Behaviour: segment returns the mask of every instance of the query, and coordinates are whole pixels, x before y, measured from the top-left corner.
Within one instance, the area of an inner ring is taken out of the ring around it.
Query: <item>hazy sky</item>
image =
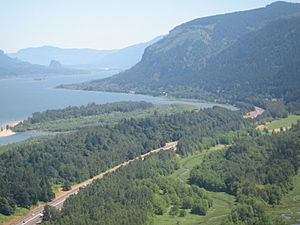
[[[66,47],[106,49],[120,48],[133,44],[147,41],[159,35],[165,34],[174,27],[184,22],[197,18],[210,15],[228,12],[244,10],[264,6],[274,1],[268,0],[0,0],[0,48],[7,52],[13,52],[26,47],[32,47],[46,45],[51,45],[61,47]],[[300,2],[295,0],[292,2]]]

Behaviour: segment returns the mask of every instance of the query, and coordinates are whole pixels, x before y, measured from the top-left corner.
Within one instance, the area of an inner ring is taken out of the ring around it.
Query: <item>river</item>
[[[95,79],[104,78],[112,75],[114,73],[110,71],[97,72],[99,73],[79,75],[67,75],[30,76],[4,79],[0,79],[0,104],[1,108],[0,113],[0,124],[14,120],[22,120],[28,118],[33,112],[44,111],[47,109],[54,109],[68,107],[66,106],[84,105],[91,102],[100,103],[123,101],[146,101],[158,104],[180,103],[181,104],[192,104],[200,108],[204,108],[211,107],[219,104],[211,103],[199,103],[172,101],[162,98],[140,95],[117,93],[102,92],[58,89],[55,87],[61,84],[78,83]],[[27,139],[29,137],[38,135],[35,133],[30,133],[18,134],[8,137],[4,137],[0,138],[0,144],[4,144]],[[219,105],[230,109],[234,109],[234,107],[226,105]]]

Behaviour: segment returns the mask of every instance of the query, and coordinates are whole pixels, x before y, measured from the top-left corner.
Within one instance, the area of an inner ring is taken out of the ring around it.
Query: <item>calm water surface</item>
[[[179,103],[183,104],[183,102],[170,101],[165,99],[142,95],[137,95],[117,93],[99,92],[74,90],[58,89],[54,88],[58,85],[70,83],[78,83],[90,80],[107,77],[112,75],[112,72],[106,71],[108,72],[101,72],[85,75],[74,75],[50,76],[36,77],[32,76],[24,78],[0,79],[0,125],[8,121],[25,119],[30,116],[33,112],[42,111],[49,109],[63,108],[64,107],[77,105],[84,105],[91,102],[100,103],[123,101],[146,101],[158,104]],[[0,144],[10,143],[10,142],[23,140],[35,135],[34,133],[26,133],[3,138],[0,138]],[[201,108],[211,107],[219,104],[209,103],[189,103]],[[223,106],[231,109],[235,109],[231,106]]]

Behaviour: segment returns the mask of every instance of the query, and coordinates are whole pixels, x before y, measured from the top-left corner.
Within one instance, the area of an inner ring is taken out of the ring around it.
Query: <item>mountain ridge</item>
[[[162,36],[159,36],[147,42],[135,44],[130,46],[119,49],[105,50],[100,50],[89,48],[63,48],[51,46],[47,45],[39,47],[33,47],[22,49],[15,53],[8,54],[9,56],[33,63],[44,65],[48,65],[51,60],[55,60],[59,61],[64,65],[68,67],[75,67],[79,65],[88,67],[91,66],[101,68],[123,69],[127,69],[137,63],[141,58],[145,48],[150,45],[154,43],[162,38]]]
[[[254,61],[266,70],[273,70],[274,65],[263,61],[269,57],[267,52],[260,51],[255,47],[261,44],[266,45],[270,41],[274,41],[270,35],[266,35],[270,40],[264,40],[264,39],[253,41],[255,37],[260,32],[272,32],[275,34],[279,33],[281,45],[276,45],[276,42],[270,43],[278,47],[278,51],[282,51],[286,57],[290,57],[284,49],[285,42],[284,37],[284,33],[274,27],[277,26],[283,28],[287,27],[294,29],[298,32],[297,19],[300,14],[300,3],[275,2],[263,8],[196,19],[178,26],[171,30],[168,35],[161,40],[146,48],[141,61],[130,69],[109,78],[94,81],[80,85],[72,85],[63,87],[90,90],[126,92],[155,95],[172,95],[176,97],[195,98],[202,98],[213,100],[218,99],[223,101],[224,99],[239,100],[240,93],[234,93],[234,90],[228,92],[230,86],[226,80],[229,77],[232,82],[236,81],[232,78],[237,75],[231,74],[232,71],[243,76],[244,71],[238,71],[242,67],[247,75],[255,77],[255,70],[254,70],[243,65],[252,63],[246,60],[252,60],[254,51],[260,52],[261,56],[260,61]],[[228,70],[227,78],[223,76],[221,61]],[[298,43],[297,39],[293,39],[295,43],[288,43],[286,47],[292,50],[293,46]],[[266,92],[260,97],[271,97],[275,92]],[[229,62],[226,62],[226,58],[230,58],[233,63],[231,72]],[[244,100],[255,94],[254,90],[253,93],[248,92],[247,96],[243,96]],[[244,52],[243,62],[240,60],[239,51]],[[289,26],[287,20],[294,21],[294,28]],[[278,88],[267,83],[269,90]],[[250,80],[246,80],[242,77],[246,83],[237,83],[237,85],[244,85]],[[280,55],[276,56],[271,59],[280,60]],[[274,73],[267,74],[272,78],[277,75]],[[269,45],[268,52],[275,54]],[[247,45],[251,38],[252,47]],[[276,23],[279,19],[284,24]],[[293,50],[294,57],[298,55]],[[264,78],[257,81],[263,82]],[[226,51],[232,51],[226,55]],[[217,82],[218,79],[223,82]],[[243,86],[239,90],[243,90]]]
[[[49,66],[45,66],[36,64],[32,64],[18,59],[12,58],[8,56],[3,52],[5,51],[0,50],[0,77],[13,76],[36,74],[40,75],[43,74],[80,74],[87,73],[87,71],[82,70],[70,69],[59,67],[54,68],[50,66],[51,64]]]

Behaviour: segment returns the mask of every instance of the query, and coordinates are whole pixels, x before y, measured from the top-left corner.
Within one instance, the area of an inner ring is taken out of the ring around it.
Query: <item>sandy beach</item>
[[[14,127],[15,126],[24,121],[21,120],[17,120],[15,121],[10,121],[0,125],[0,137],[5,137],[10,136],[15,134],[15,132],[13,132],[10,128]],[[8,125],[8,130],[7,128]]]

